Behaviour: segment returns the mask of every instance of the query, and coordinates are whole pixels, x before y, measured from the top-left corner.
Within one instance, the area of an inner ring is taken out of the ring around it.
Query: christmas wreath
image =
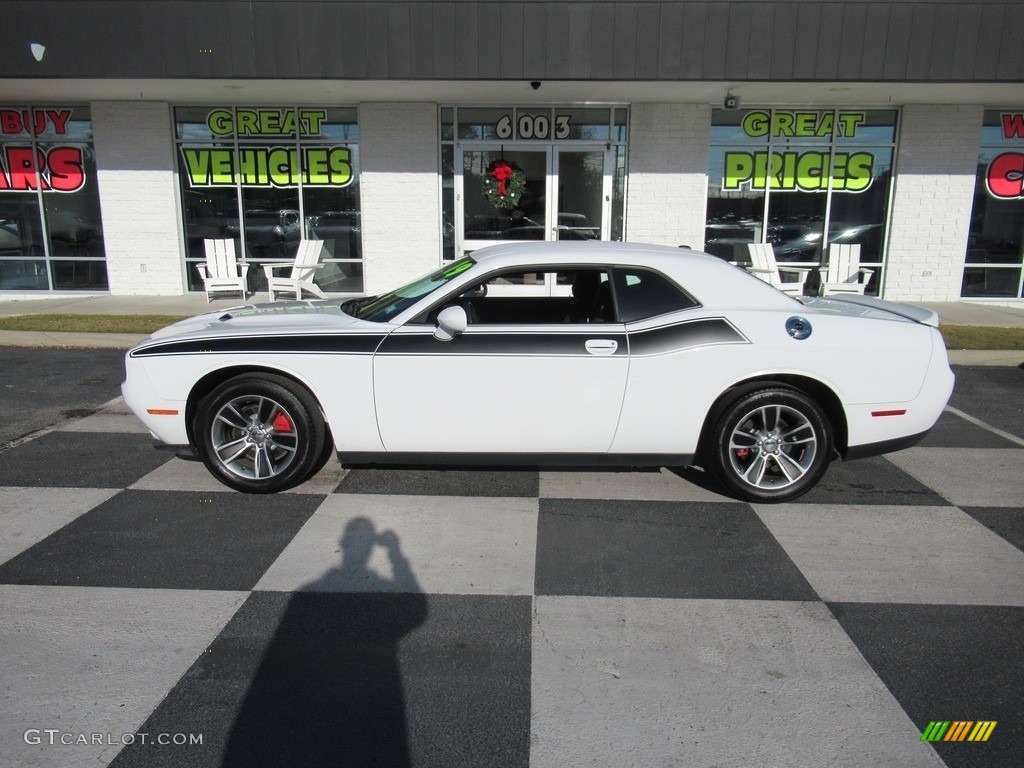
[[[523,193],[526,181],[525,173],[513,163],[503,159],[498,159],[491,163],[484,178],[482,186],[483,194],[492,205],[497,208],[516,208]]]

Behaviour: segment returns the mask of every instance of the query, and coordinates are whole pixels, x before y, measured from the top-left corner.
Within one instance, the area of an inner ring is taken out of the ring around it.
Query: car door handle
[[[585,346],[588,353],[599,356],[604,356],[613,355],[617,350],[618,346],[618,342],[614,340],[602,339],[592,339],[586,341]]]

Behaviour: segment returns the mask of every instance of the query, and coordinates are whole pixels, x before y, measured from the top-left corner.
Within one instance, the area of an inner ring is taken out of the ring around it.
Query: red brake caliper
[[[295,431],[292,422],[286,414],[280,411],[270,424],[277,433],[289,433]]]

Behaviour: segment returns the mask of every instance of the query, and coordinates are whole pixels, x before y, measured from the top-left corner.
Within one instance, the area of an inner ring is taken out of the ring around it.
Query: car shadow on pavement
[[[405,699],[398,646],[402,638],[426,621],[427,601],[400,547],[398,535],[391,531],[377,532],[372,521],[361,517],[350,520],[341,539],[342,563],[287,597],[287,604],[232,725],[224,753],[223,765],[254,766],[307,765],[374,765],[402,768],[410,765]],[[383,578],[367,566],[376,547],[384,548],[392,567],[392,578]],[[250,626],[249,640],[259,644],[260,627]],[[266,593],[283,598],[282,593]]]

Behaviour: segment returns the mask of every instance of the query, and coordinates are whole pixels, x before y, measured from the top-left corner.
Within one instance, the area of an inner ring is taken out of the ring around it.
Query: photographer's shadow
[[[222,764],[236,766],[384,766],[398,768],[410,765],[403,685],[398,655],[398,641],[426,620],[427,602],[393,532],[377,533],[372,522],[364,517],[350,520],[341,539],[342,563],[294,593],[282,596],[281,620],[247,692],[229,736]],[[391,578],[382,577],[367,566],[376,547],[385,549],[392,569]]]

